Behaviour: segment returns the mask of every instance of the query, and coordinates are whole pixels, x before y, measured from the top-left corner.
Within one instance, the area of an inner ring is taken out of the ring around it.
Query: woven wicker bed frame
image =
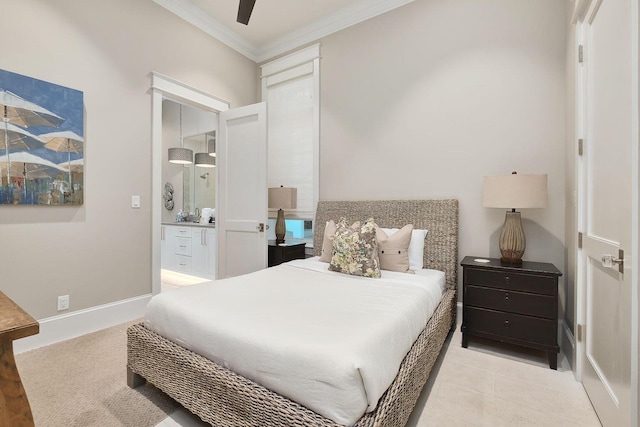
[[[379,401],[376,410],[363,416],[355,425],[359,427],[404,427],[412,411],[447,336],[455,321],[457,274],[458,200],[410,200],[395,201],[319,202],[316,216],[314,240],[314,254],[320,255],[325,221],[346,217],[348,221],[365,220],[372,216],[381,227],[389,228],[411,223],[414,227],[429,230],[426,238],[424,258],[424,267],[445,271],[447,289],[439,306],[401,364],[398,375]],[[336,423],[321,416],[304,407],[220,366],[205,358],[181,347],[147,329],[141,323],[128,328],[128,385],[134,388],[149,381],[205,421],[217,427],[339,427]]]

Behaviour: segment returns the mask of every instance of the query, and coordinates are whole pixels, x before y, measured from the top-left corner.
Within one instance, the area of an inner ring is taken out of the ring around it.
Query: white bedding
[[[374,410],[379,399],[396,376],[401,362],[435,310],[441,298],[445,273],[433,270],[415,275],[382,270],[382,279],[361,278],[328,271],[328,264],[312,259],[298,260],[242,276],[194,285],[153,297],[147,308],[144,324],[159,334],[340,424],[352,425],[366,412]]]

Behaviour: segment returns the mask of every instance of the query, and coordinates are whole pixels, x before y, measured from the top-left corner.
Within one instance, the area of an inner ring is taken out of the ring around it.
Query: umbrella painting
[[[83,125],[84,118],[83,101],[83,92],[0,69],[0,164],[0,205],[79,205],[83,203],[84,148]]]

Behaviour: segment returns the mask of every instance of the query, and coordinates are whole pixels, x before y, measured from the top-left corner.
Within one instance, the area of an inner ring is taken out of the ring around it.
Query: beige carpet
[[[113,426],[150,427],[155,426],[178,407],[173,400],[154,387],[148,384],[133,390],[126,385],[126,327],[130,324],[123,324],[94,333],[17,355],[16,361],[32,409],[36,427],[83,427],[92,426],[109,427]]]

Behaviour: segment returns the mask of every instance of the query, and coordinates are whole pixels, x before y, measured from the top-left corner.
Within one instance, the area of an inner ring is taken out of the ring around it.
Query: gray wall
[[[566,25],[565,2],[553,0],[423,0],[417,1],[323,39],[321,51],[321,145],[320,198],[324,200],[453,197],[460,201],[460,255],[499,256],[498,237],[504,218],[504,210],[482,208],[483,176],[511,173],[548,173],[548,208],[522,211],[527,243],[524,259],[550,262],[565,271],[565,35]]]
[[[0,57],[0,68],[83,91],[85,106],[85,204],[81,207],[0,206],[0,289],[38,319],[56,315],[57,295],[69,294],[72,311],[151,293],[150,208],[151,97],[148,92],[150,84],[149,73],[153,70],[230,101],[233,107],[256,102],[256,64],[186,23],[151,1],[105,0],[21,0],[3,8],[3,22],[0,26],[0,39],[4,40]],[[130,207],[132,195],[141,195],[142,208],[134,210]]]

